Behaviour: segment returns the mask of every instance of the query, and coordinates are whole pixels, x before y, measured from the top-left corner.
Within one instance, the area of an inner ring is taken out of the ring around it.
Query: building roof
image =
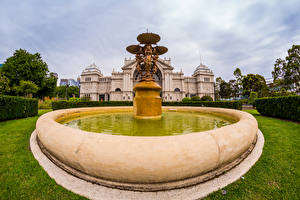
[[[202,72],[211,73],[213,73],[212,70],[211,70],[205,65],[201,63],[200,64],[196,69],[195,68],[194,74]]]
[[[94,63],[90,65],[83,70],[83,74],[85,72],[97,72],[101,74],[102,74],[100,70],[95,64],[96,63]]]

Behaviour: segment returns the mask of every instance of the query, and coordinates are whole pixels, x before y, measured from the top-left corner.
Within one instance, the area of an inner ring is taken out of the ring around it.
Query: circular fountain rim
[[[129,110],[133,107],[100,107],[96,108],[79,108],[54,111],[41,116],[37,122],[36,130],[40,141],[45,150],[55,158],[78,172],[82,172],[92,177],[100,178],[99,184],[125,189],[143,191],[155,191],[189,186],[206,180],[197,178],[222,169],[217,173],[212,173],[211,178],[233,167],[241,161],[241,157],[245,156],[250,152],[254,145],[258,129],[256,119],[251,115],[242,111],[220,108],[192,107],[163,107],[173,109],[182,110],[212,112],[219,112],[234,116],[240,119],[238,122],[218,129],[190,134],[171,136],[149,136],[145,137],[135,136],[130,136],[114,137],[117,135],[99,134],[93,133],[71,128],[55,122],[56,117],[62,114],[93,110],[95,111],[100,110],[105,111],[110,110]],[[94,181],[86,177],[80,177],[92,182]]]
[[[85,117],[89,118],[95,115],[100,115],[96,112],[91,114],[83,114],[86,112],[82,111],[82,116],[74,117],[71,115],[62,119],[61,120],[61,116],[59,116],[54,120],[57,122],[69,128],[75,129],[74,128],[69,126],[65,125],[66,122],[70,122],[74,120],[81,119],[82,117],[86,118]],[[182,134],[169,135],[153,136],[133,136],[129,135],[117,134],[103,133],[101,132],[87,131],[79,128],[77,129],[88,133],[105,134],[111,135],[114,136],[136,137],[146,137],[144,138],[153,137],[161,137],[176,136],[188,134],[195,134],[200,133],[206,131],[191,132],[186,133]],[[212,117],[217,117],[222,118],[225,120],[233,120],[235,121],[225,126],[229,126],[238,122],[240,120],[236,119],[232,119],[232,117],[230,117],[222,115],[217,115],[214,113],[206,113],[199,111],[195,111],[195,113],[204,114],[202,113],[207,114],[211,116]],[[144,117],[134,116],[134,118],[142,120],[161,120],[162,116],[149,116]],[[186,113],[187,111],[178,110],[176,109],[172,109],[168,107],[163,107],[163,112],[173,112]],[[127,110],[125,111],[113,112],[117,114],[130,112],[133,110]],[[106,114],[110,114],[112,113],[104,112],[100,114],[106,115]],[[214,129],[209,129],[205,131],[216,130]],[[224,127],[223,125],[222,127],[216,128],[217,129]],[[71,119],[70,121],[67,119]]]

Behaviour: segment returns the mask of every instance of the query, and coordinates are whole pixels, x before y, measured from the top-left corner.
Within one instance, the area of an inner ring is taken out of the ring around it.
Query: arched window
[[[121,89],[120,88],[116,88],[115,91],[116,92],[121,92]]]
[[[174,91],[176,92],[180,92],[180,89],[179,88],[175,88]]]

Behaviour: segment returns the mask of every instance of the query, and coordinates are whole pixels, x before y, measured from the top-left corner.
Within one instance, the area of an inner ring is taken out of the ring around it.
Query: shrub
[[[260,114],[273,117],[276,117],[293,120],[300,121],[300,96],[285,96],[283,97],[279,97],[263,98],[259,98],[255,100],[255,104],[257,109]]]
[[[187,97],[186,97],[182,99],[182,102],[187,102],[191,101],[191,98]]]
[[[48,100],[43,101],[39,100],[38,103],[38,109],[51,109],[52,107],[52,101],[48,99]]]
[[[82,100],[80,98],[72,97],[68,99],[70,100],[68,101],[78,102]]]
[[[0,121],[2,121],[12,119],[29,117],[34,116],[38,114],[38,101],[37,99],[27,98],[12,96],[8,96],[2,95],[4,96],[0,96]]]
[[[251,91],[249,98],[248,103],[254,106],[255,106],[255,100],[258,96],[258,93],[256,92]]]
[[[200,97],[198,96],[194,96],[190,98],[192,99],[190,100],[195,101],[200,101]]]
[[[130,101],[102,101],[104,102],[96,101],[68,101],[62,100],[64,101],[53,101],[52,104],[52,109],[54,110],[71,108],[88,107],[95,107],[112,106],[131,106],[134,104]]]
[[[241,110],[242,108],[242,102],[238,101],[191,101],[187,102],[163,102],[162,105],[165,106],[192,106],[211,107],[215,107],[228,108]]]
[[[101,102],[97,101],[79,102],[74,102],[68,101],[62,100],[64,101],[53,101],[52,104],[52,109],[54,110],[71,108],[86,107],[93,107],[112,106],[132,106],[134,102],[130,101],[105,101]],[[162,105],[165,106],[191,106],[212,107],[218,107],[236,109],[242,110],[242,103],[238,101],[189,101],[187,102],[163,102]]]
[[[203,96],[202,98],[201,96],[201,101],[213,101],[213,98],[210,96]]]

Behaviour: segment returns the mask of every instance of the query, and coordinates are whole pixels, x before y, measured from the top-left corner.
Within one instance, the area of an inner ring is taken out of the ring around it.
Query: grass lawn
[[[228,192],[223,196],[220,190],[208,196],[207,199],[300,199],[300,124],[267,117],[260,116],[255,110],[247,111],[254,115],[258,121],[260,130],[264,133],[265,143],[263,154],[259,160],[243,178],[225,188],[223,188]],[[0,122],[0,199],[85,199],[70,192],[58,185],[47,175],[34,158],[29,149],[29,139],[31,134],[35,128],[35,123],[38,117],[36,117]],[[44,114],[47,110],[39,111],[39,115]]]

